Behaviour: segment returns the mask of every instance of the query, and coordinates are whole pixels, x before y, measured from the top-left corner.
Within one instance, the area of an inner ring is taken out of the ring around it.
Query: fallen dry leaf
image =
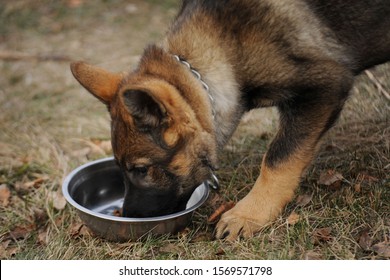
[[[36,179],[27,181],[19,181],[14,184],[15,188],[18,193],[26,193],[30,192],[32,188],[36,189],[40,187],[45,181],[49,180],[49,176],[41,174],[33,174]]]
[[[173,254],[177,254],[181,252],[182,252],[182,247],[181,249],[178,245],[171,243],[168,244],[164,246],[160,247],[159,252],[164,253]]]
[[[222,256],[226,255],[226,253],[224,249],[220,247],[219,247],[217,251],[215,252],[215,256]]]
[[[372,242],[372,240],[369,234],[369,229],[364,229],[364,230],[360,232],[359,242],[359,246],[364,250],[366,251],[370,250]]]
[[[334,170],[328,170],[326,171],[321,173],[318,182],[319,184],[329,186],[333,184],[338,181],[342,180],[343,178],[343,176],[339,173]]]
[[[82,223],[75,223],[70,227],[69,231],[70,235],[74,238],[76,238],[86,236],[93,236],[92,232],[91,232],[87,226]]]
[[[7,259],[8,258],[13,257],[21,251],[21,247],[19,246],[15,246],[17,247],[11,247],[6,250]]]
[[[361,191],[361,185],[362,184],[358,183],[354,185],[354,190],[356,193],[360,193]]]
[[[330,227],[325,227],[327,228],[322,228],[316,229],[313,233],[314,243],[317,244],[323,242],[328,242],[332,240],[333,238],[331,235],[332,228]]]
[[[62,194],[61,192],[57,191],[53,191],[49,193],[49,200],[53,203],[53,207],[58,210],[62,210],[65,208],[66,204],[66,200]]]
[[[57,216],[59,217],[55,218],[54,223],[57,227],[61,227],[64,226],[64,217],[62,216]]]
[[[301,195],[300,195],[297,197],[296,202],[297,206],[303,207],[309,204],[312,200],[313,195],[311,194],[306,194],[308,193]]]
[[[86,157],[105,156],[112,153],[112,147],[111,142],[110,140],[90,139],[81,139],[80,141],[88,146],[80,149],[72,151],[71,154],[74,158],[75,157],[79,158]]]
[[[3,260],[7,258],[6,248],[5,250],[1,245],[0,247],[0,260]]]
[[[17,181],[16,183],[15,181],[14,187],[17,193],[20,194],[25,194],[29,192],[30,190],[27,184],[26,186],[25,183],[21,181]]]
[[[235,206],[235,203],[233,202],[227,202],[218,207],[210,216],[208,220],[208,223],[213,223],[217,221],[222,215],[224,213],[231,209]]]
[[[38,244],[43,245],[47,245],[49,242],[48,232],[46,228],[44,229],[40,229],[38,233],[37,240]]]
[[[9,201],[11,196],[11,193],[7,185],[5,184],[1,184],[0,187],[0,204],[5,207],[9,205]]]
[[[323,258],[322,254],[313,250],[308,250],[310,251],[306,251],[304,255],[304,259],[307,260],[322,260]]]
[[[44,224],[48,220],[48,216],[46,211],[42,209],[38,208],[34,208],[33,211],[33,217],[34,221],[38,226]]]
[[[287,224],[290,225],[294,225],[299,222],[300,218],[300,216],[301,215],[297,214],[294,210],[289,216],[287,219]]]
[[[91,153],[91,148],[89,147],[84,147],[84,148],[77,150],[71,152],[71,156],[74,157],[78,158],[85,157]]]
[[[191,231],[189,227],[185,227],[185,228],[179,231],[178,233],[178,237],[181,238],[187,238]]]
[[[89,146],[90,150],[90,151],[88,155],[91,156],[97,155],[98,156],[102,156],[106,155],[111,152],[111,142],[99,140],[97,139],[91,139],[89,140],[82,140]]]
[[[83,223],[74,223],[74,225],[73,223],[69,229],[69,234],[74,237],[75,236],[77,236],[79,234],[80,230],[83,225]]]
[[[11,240],[5,240],[7,241],[3,241],[0,245],[0,260],[2,259],[6,259],[8,257],[7,250],[8,247],[11,242]]]
[[[334,170],[328,170],[326,171],[321,173],[318,182],[318,184],[327,186],[328,187],[333,190],[337,190],[340,189],[342,180],[344,179],[342,175]]]
[[[362,189],[362,183],[366,183],[370,184],[373,182],[378,182],[379,180],[379,179],[373,176],[369,175],[365,173],[360,173],[357,175],[356,182],[353,187],[355,192],[358,193],[360,193]]]
[[[44,174],[35,173],[32,175],[36,178],[33,182],[33,187],[36,188],[40,187],[44,182],[49,180],[51,178],[48,175]]]
[[[111,140],[105,140],[95,139],[91,139],[92,142],[103,151],[104,151],[104,153],[108,154],[112,152],[112,149]]]
[[[219,193],[215,192],[211,192],[209,198],[206,203],[206,204],[210,206],[211,207],[215,207],[216,205],[220,205],[227,202],[225,200]]]
[[[379,243],[378,243],[372,246],[371,249],[380,256],[386,258],[390,258],[390,242],[386,241],[383,242]]]
[[[27,225],[23,225],[17,226],[6,235],[4,239],[7,240],[20,240],[25,239],[29,236],[31,232],[33,232],[36,228],[35,224],[29,224]]]
[[[85,225],[83,225],[80,229],[79,233],[77,234],[81,237],[88,236],[93,236],[93,235],[89,228]]]
[[[366,181],[370,183],[374,182],[378,182],[379,180],[378,178],[370,175],[363,172],[361,173],[359,173],[357,177],[359,179],[362,181]]]
[[[8,247],[11,242],[11,240],[6,240],[2,242],[0,248],[3,248],[4,250],[8,248]]]
[[[207,232],[198,232],[191,240],[191,242],[195,243],[200,242],[204,242],[209,241],[213,239],[213,235],[211,233]]]

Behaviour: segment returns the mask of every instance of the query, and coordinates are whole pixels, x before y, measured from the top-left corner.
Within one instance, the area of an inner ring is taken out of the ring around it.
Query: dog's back
[[[311,8],[324,24],[325,24],[333,31],[336,36],[337,40],[346,46],[353,53],[356,69],[353,69],[355,73],[372,66],[386,62],[390,59],[390,0],[373,1],[355,0],[316,0],[314,1],[306,1]]]
[[[244,68],[248,68],[247,61],[257,57],[263,64],[270,60],[280,60],[280,53],[275,53],[275,58],[269,59],[270,51],[263,51],[268,47],[272,50],[278,49],[284,52],[289,52],[290,57],[297,60],[305,59],[314,49],[321,50],[315,55],[320,55],[321,51],[350,69],[355,74],[369,67],[385,62],[390,59],[390,0],[369,1],[359,0],[281,0],[277,1],[269,0],[221,0],[217,1],[203,0],[184,0],[178,18],[171,30],[171,34],[178,32],[182,29],[190,31],[187,39],[202,42],[201,38],[197,39],[197,36],[205,38],[210,36],[208,32],[213,32],[212,37],[218,36],[219,42],[223,42],[225,50],[230,48],[229,58],[238,55],[238,59],[233,63],[238,67],[241,62]],[[182,33],[179,38],[186,40]],[[260,53],[264,53],[264,57],[259,58]],[[174,42],[181,47],[182,43]],[[269,69],[273,67],[263,67]]]

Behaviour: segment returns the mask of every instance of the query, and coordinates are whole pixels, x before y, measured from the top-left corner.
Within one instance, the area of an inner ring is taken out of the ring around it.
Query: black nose
[[[123,207],[123,216],[128,217],[142,218],[147,217],[153,217],[171,214],[177,210],[178,201],[176,197],[173,193],[164,191],[154,190],[147,188],[133,188],[127,192],[124,202]]]
[[[123,216],[128,217],[140,218],[149,217],[154,217],[172,214],[181,211],[185,209],[188,199],[187,195],[186,197],[177,196],[174,191],[163,191],[134,189],[126,194],[123,206]]]
[[[171,207],[175,205],[163,205],[144,203],[128,203],[126,200],[123,207],[123,216],[125,217],[138,218],[157,217],[171,214],[184,210],[182,207]]]
[[[148,211],[130,210],[124,210],[123,213],[123,217],[134,218],[147,218],[158,217],[167,215],[175,213],[180,211],[165,211],[161,210],[153,211]]]

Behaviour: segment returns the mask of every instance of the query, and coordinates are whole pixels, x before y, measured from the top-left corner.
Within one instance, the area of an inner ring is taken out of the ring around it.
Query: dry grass
[[[61,208],[61,200],[54,198],[65,175],[75,167],[90,160],[106,156],[110,153],[100,146],[102,140],[110,140],[109,119],[105,108],[82,90],[71,76],[67,62],[28,60],[0,62],[0,185],[10,190],[9,198],[0,202],[0,258],[5,259],[380,259],[386,257],[371,245],[388,245],[390,240],[390,103],[366,75],[359,78],[338,124],[327,136],[318,157],[303,180],[296,200],[288,205],[282,216],[253,239],[229,244],[213,239],[213,225],[206,224],[207,218],[219,203],[231,200],[236,201],[248,192],[259,173],[259,164],[269,142],[276,129],[277,118],[274,110],[259,110],[246,116],[221,158],[222,168],[218,175],[222,183],[220,194],[213,194],[206,205],[195,214],[193,221],[185,231],[174,236],[154,237],[150,236],[143,240],[121,244],[109,242],[91,236],[70,207]],[[175,13],[178,1],[82,1],[83,5],[72,9],[69,5],[72,1],[18,1],[4,1],[0,8],[0,51],[16,51],[26,54],[64,55],[78,59],[83,59],[115,71],[131,68],[145,45],[159,38]],[[335,186],[329,187],[319,184],[319,177],[328,170],[335,170],[345,178]],[[390,66],[384,64],[371,72],[386,88],[390,90]],[[292,223],[289,217],[292,212],[297,218]]]

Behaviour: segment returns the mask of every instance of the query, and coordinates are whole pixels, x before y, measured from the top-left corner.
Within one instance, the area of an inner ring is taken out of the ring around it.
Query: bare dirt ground
[[[69,68],[69,60],[84,60],[113,71],[131,70],[136,64],[137,59],[146,45],[159,40],[177,11],[178,1],[102,0],[98,1],[76,0],[51,1],[5,0],[0,3],[0,259],[9,259],[385,259],[390,257],[390,101],[388,96],[390,89],[390,65],[382,65],[359,77],[339,122],[326,137],[317,159],[303,180],[295,201],[289,204],[281,217],[253,239],[229,244],[213,239],[214,224],[207,224],[207,217],[221,204],[231,201],[236,201],[247,193],[258,175],[260,162],[268,144],[276,130],[277,118],[276,111],[272,109],[254,111],[244,117],[240,127],[221,156],[221,169],[218,174],[222,184],[221,192],[211,196],[207,204],[199,210],[186,230],[174,236],[152,237],[125,243],[108,242],[92,235],[79,219],[73,209],[66,205],[60,191],[62,180],[74,168],[85,162],[111,155],[109,117],[106,108],[81,88],[71,75]]]

